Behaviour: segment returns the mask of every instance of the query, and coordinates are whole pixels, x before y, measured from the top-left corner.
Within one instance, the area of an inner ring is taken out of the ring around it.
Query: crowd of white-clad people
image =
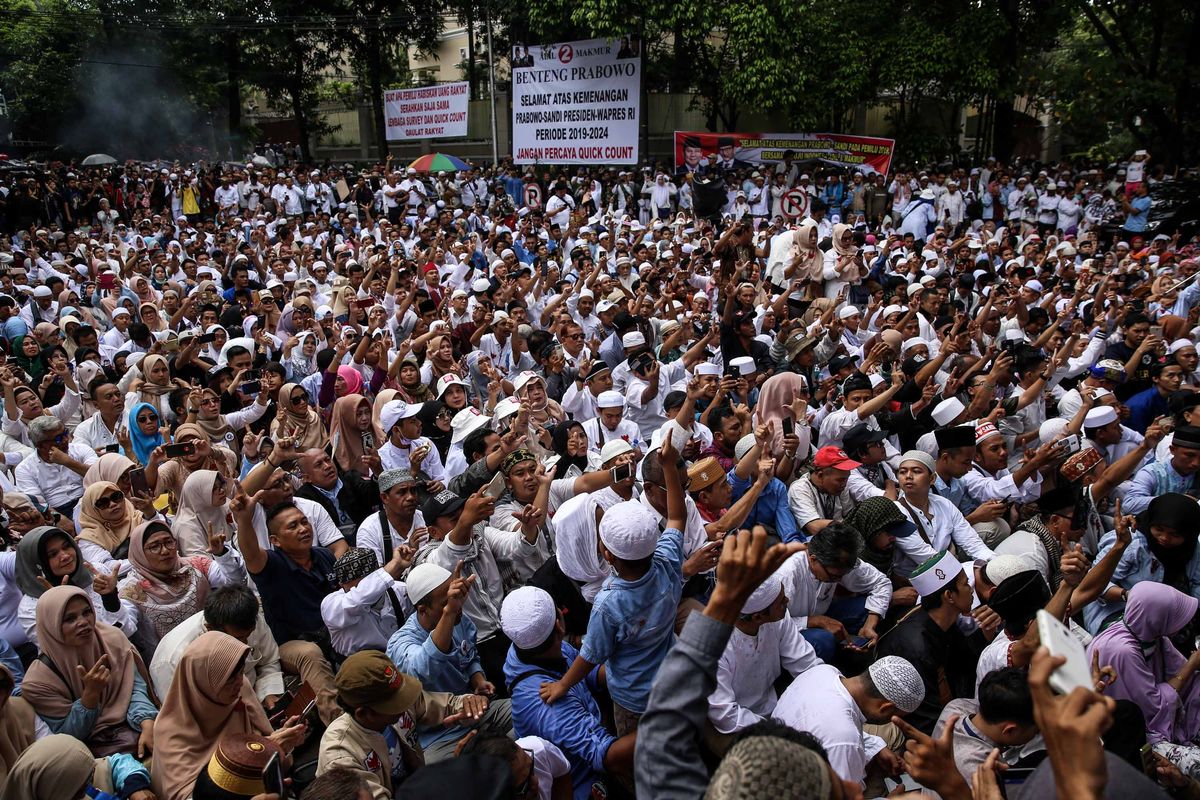
[[[55,164],[0,173],[0,488],[0,796],[7,800],[152,800],[469,798],[860,798],[935,791],[944,799],[1200,797],[1200,506],[1200,285],[1196,230],[1162,225],[1151,205],[1171,177],[1143,150],[1124,161],[894,166],[886,176],[791,159],[754,167],[724,141],[709,159],[686,141],[684,163],[621,169],[496,166],[430,175],[393,163],[312,166],[275,154],[240,163]]]

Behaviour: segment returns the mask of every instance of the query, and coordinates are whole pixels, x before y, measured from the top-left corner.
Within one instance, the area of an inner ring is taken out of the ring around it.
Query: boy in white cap
[[[880,657],[899,656],[911,663],[924,682],[924,698],[920,706],[909,714],[908,721],[916,728],[927,734],[932,732],[942,708],[953,698],[974,696],[975,664],[986,643],[979,630],[966,637],[957,624],[961,616],[970,614],[976,598],[967,574],[954,556],[943,550],[920,565],[910,576],[910,582],[920,598],[920,606],[878,640],[877,653]]]
[[[636,732],[615,738],[604,726],[599,706],[591,690],[597,685],[598,670],[594,671],[586,683],[576,684],[561,701],[548,706],[539,696],[540,685],[544,679],[560,679],[579,652],[565,640],[566,627],[551,595],[541,588],[526,586],[514,590],[505,599],[500,612],[502,628],[513,644],[505,663],[505,676],[511,695],[514,734],[518,736],[538,736],[557,745],[570,762],[572,783],[576,790],[589,792],[597,782],[602,788],[608,773],[631,780]]]
[[[588,450],[599,455],[606,443],[616,440],[624,440],[637,448],[641,446],[642,438],[640,429],[634,422],[625,418],[626,400],[621,393],[612,390],[600,393],[596,400],[597,410],[596,416],[584,422],[583,427],[588,439]]]
[[[634,731],[648,701],[655,674],[672,643],[676,611],[682,594],[683,533],[686,511],[682,481],[677,464],[677,453],[669,436],[662,446],[662,465],[667,491],[667,520],[661,536],[655,516],[638,501],[621,502],[608,510],[600,521],[599,535],[602,555],[615,572],[595,599],[581,651],[562,679],[541,685],[541,698],[551,705],[564,696],[599,664],[606,664],[607,684],[613,699],[615,728],[618,736]]]
[[[932,457],[923,451],[913,450],[901,455],[897,475],[901,494],[898,503],[905,514],[916,526],[919,535],[896,540],[896,547],[900,551],[896,563],[896,574],[906,577],[940,550],[947,548],[952,541],[971,558],[989,561],[995,556],[953,503],[931,491],[936,475],[936,465]]]
[[[924,700],[925,688],[920,676],[910,663],[899,657],[882,658],[856,677],[846,678],[832,665],[818,665],[797,676],[780,698],[771,716],[793,728],[811,733],[825,749],[829,763],[843,780],[865,784],[869,768],[883,775],[899,775],[904,764],[894,750],[904,741],[899,731],[887,725],[893,716],[903,716],[916,710]],[[875,730],[888,734],[891,742],[863,729],[868,722]]]
[[[788,597],[778,576],[774,575],[765,580],[744,603],[732,634],[718,663],[717,688],[709,697],[708,724],[705,728],[705,742],[714,753],[722,755],[732,742],[732,735],[768,717],[779,701],[773,685],[783,669],[794,677],[822,663],[787,613]]]

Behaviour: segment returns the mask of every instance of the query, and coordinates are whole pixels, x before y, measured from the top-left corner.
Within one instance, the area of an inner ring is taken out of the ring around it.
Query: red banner
[[[839,134],[677,132],[674,136],[676,175],[691,172],[699,174],[777,164],[787,157],[799,164],[815,162],[870,173],[888,174],[895,144],[895,139]]]

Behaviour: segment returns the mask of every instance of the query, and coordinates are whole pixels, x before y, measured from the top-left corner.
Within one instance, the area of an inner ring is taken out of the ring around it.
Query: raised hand
[[[102,572],[96,568],[89,562],[85,562],[85,568],[92,574],[93,578],[92,589],[99,595],[103,596],[116,591],[118,583],[119,564],[114,564],[110,573]]]
[[[75,669],[83,685],[80,700],[87,709],[97,709],[110,675],[109,655],[105,654],[101,656],[91,668],[86,671],[82,665],[76,665]]]

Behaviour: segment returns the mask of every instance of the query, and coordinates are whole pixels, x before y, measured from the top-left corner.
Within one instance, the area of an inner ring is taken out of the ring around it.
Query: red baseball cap
[[[852,459],[840,448],[833,446],[825,446],[818,450],[814,458],[814,467],[819,468],[833,468],[848,471],[858,468],[862,464]]]

